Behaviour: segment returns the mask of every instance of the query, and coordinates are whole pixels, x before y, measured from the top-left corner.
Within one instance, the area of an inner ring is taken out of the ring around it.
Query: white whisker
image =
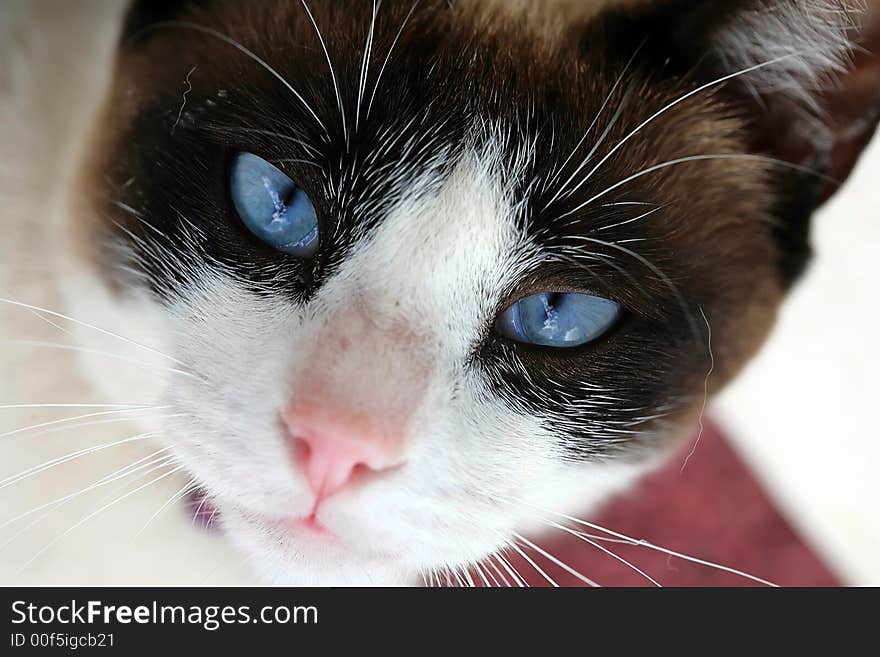
[[[159,476],[114,500],[111,502],[100,507],[95,511],[90,513],[66,530],[37,552],[26,562],[20,567],[19,572],[24,571],[31,564],[52,547],[89,520],[95,517],[104,511],[137,493],[182,470],[184,466],[176,466],[174,469]]]
[[[497,564],[495,558],[498,555],[492,554],[487,558],[487,562],[492,569],[504,583],[505,586],[509,588],[512,587],[509,579],[502,573]]]
[[[192,515],[191,525],[194,526],[204,505],[208,499],[207,495],[202,497]]]
[[[686,100],[706,90],[728,81],[776,64],[789,59],[797,57],[803,53],[793,52],[720,77],[696,88],[666,105],[645,120],[618,142],[574,188],[570,191],[568,196],[575,192],[609,159],[633,137],[639,133],[642,129],[667,112]]]
[[[519,534],[513,533],[517,539],[533,549],[555,564],[581,581],[594,588],[601,586],[591,579],[585,576],[559,559]]]
[[[771,587],[776,587],[777,585],[769,581],[743,571],[688,555],[657,545],[643,539],[636,539],[592,523],[557,512],[546,510],[549,512],[573,522],[627,541],[634,545],[640,546],[683,559],[687,561],[730,573]]]
[[[492,581],[496,587],[502,587],[500,582],[495,576],[495,575],[489,567],[493,565],[490,559],[486,559],[486,563],[484,564],[483,568],[486,574]]]
[[[560,215],[555,219],[560,220],[577,213],[598,199],[626,184],[656,171],[686,163],[708,160],[747,160],[766,163],[814,175],[830,182],[836,183],[837,181],[813,169],[774,158],[754,154],[734,153],[726,153],[724,154],[704,154],[682,157],[651,166],[627,177],[615,183],[594,195],[574,208]]]
[[[712,346],[712,333],[710,324],[702,307],[700,307],[700,312],[706,325],[708,333],[707,342],[708,352],[710,360],[710,366],[708,371],[704,380],[704,395],[698,419],[698,435],[689,453],[686,457],[680,469],[680,474],[682,474],[689,461],[695,453],[701,441],[704,431],[704,418],[709,396],[709,380],[715,369],[715,359]]]
[[[55,328],[63,333],[72,337],[72,333],[66,328],[46,317],[38,312],[29,309],[28,313],[45,323]],[[11,300],[17,301],[12,293],[7,295]]]
[[[70,498],[56,504],[21,528],[0,545],[0,552],[25,533],[74,499]],[[140,468],[135,469],[107,482],[108,484],[119,479],[128,477],[144,468],[150,468],[124,485],[127,485],[139,481],[172,460],[171,455],[166,457],[153,460]],[[122,488],[118,487],[113,489],[110,494],[111,497]],[[101,501],[102,502],[110,497],[105,496]],[[40,508],[47,508],[45,505]]]
[[[68,494],[30,509],[0,523],[0,530],[45,509],[50,509],[49,513],[71,501],[87,493],[120,480],[146,468],[166,463],[172,460],[173,456],[157,457],[158,455],[168,451],[171,447],[166,447],[125,466],[89,485],[73,493]],[[45,514],[27,526],[1,545],[0,549],[4,548],[18,536],[45,517]]]
[[[90,427],[108,424],[128,422],[136,423],[142,421],[155,421],[184,416],[181,412],[172,414],[128,416],[116,417],[80,422],[73,421],[28,435],[28,438],[32,440],[50,434],[68,432],[79,428]]]
[[[25,427],[18,428],[4,433],[0,433],[0,438],[4,438],[23,433],[36,429],[63,424],[86,418],[113,415],[144,410],[160,410],[171,407],[167,406],[158,406],[156,407],[138,407],[104,411],[79,415],[77,416],[39,423]]]
[[[656,587],[663,587],[660,583],[636,566],[607,548],[589,538],[583,534],[570,529],[558,523],[551,521],[544,521],[549,525],[570,534],[583,541],[588,543],[618,561],[624,564],[649,581]]]
[[[192,92],[193,88],[191,81],[191,77],[193,73],[198,67],[193,66],[186,75],[185,82],[187,89],[183,92],[181,104],[170,134],[174,135],[175,131],[181,120],[186,104],[188,94]]]
[[[356,114],[355,131],[357,132],[359,128],[361,108],[369,71],[369,60],[372,53],[372,49],[379,6],[382,0],[373,0],[372,17],[368,33],[362,61],[358,91],[358,96],[356,108]]]
[[[632,223],[633,223],[649,216],[663,209],[666,206],[661,206],[643,213],[631,219],[598,228],[593,232],[600,232],[608,230]]]
[[[479,562],[475,562],[473,565],[473,569],[475,570],[482,580],[486,588],[491,588],[491,585],[479,564]]]
[[[743,571],[672,550],[652,543],[643,539],[637,539],[588,521],[577,518],[567,514],[538,506],[521,499],[513,499],[508,501],[526,506],[536,511],[550,514],[603,533],[620,540],[628,544],[643,547],[685,560],[694,563],[733,574],[772,587],[778,586],[769,581]],[[582,532],[577,533],[592,539],[597,538]],[[499,498],[491,498],[501,502],[505,501]]]
[[[83,457],[118,446],[147,439],[156,436],[158,432],[148,432],[112,442],[86,448],[52,459],[42,464],[27,469],[13,476],[0,480],[0,490],[53,468]]]
[[[542,569],[514,542],[510,542],[507,544],[521,556],[548,582],[555,588],[559,588],[559,585]]]
[[[102,356],[134,364],[139,365],[146,369],[152,370],[156,373],[163,372],[170,372],[193,378],[199,380],[204,380],[190,372],[175,368],[171,368],[131,358],[111,352],[68,344],[42,341],[24,340],[7,340],[6,343],[16,345],[61,350]]]
[[[347,144],[349,140],[345,111],[336,75],[325,41],[310,9],[305,0],[301,0],[301,4],[305,10],[317,36],[325,56],[329,69],[338,107],[340,114],[342,125],[343,134]]]
[[[136,540],[145,532],[149,525],[165,511],[169,507],[174,504],[185,496],[190,492],[198,487],[198,483],[195,478],[191,478],[186,484],[169,498],[146,522],[137,533],[133,536],[132,541]]]
[[[556,193],[544,207],[545,212],[563,193],[567,197],[571,194],[566,192],[566,188],[584,167],[592,158],[604,142],[610,132],[614,127],[625,109],[629,95],[627,94],[621,101],[620,105],[617,109],[602,133],[582,162],[569,177],[559,188]]]
[[[413,4],[409,12],[402,23],[391,45],[380,69],[369,101],[365,117],[368,119],[371,111],[376,94],[378,90],[381,79],[387,65],[391,57],[392,53],[410,18],[416,9],[420,0],[416,0]]]
[[[609,103],[615,92],[624,78],[634,60],[643,46],[644,46],[644,41],[636,50],[615,82],[593,120],[583,135],[562,164],[557,169],[552,178],[548,181],[547,186],[552,186],[575,155],[593,129]],[[551,200],[545,205],[544,210],[555,201],[559,195],[583,167],[593,154],[598,145],[598,143],[571,176],[560,188]],[[616,120],[612,120],[612,125]]]
[[[52,310],[0,297],[0,303],[5,303],[63,319],[84,327],[89,328],[108,336],[112,337],[170,360],[180,365],[185,366],[183,362],[158,350],[89,323]]]
[[[528,587],[526,580],[522,576],[513,566],[504,555],[500,553],[496,553],[496,558],[502,566],[508,573],[517,585],[519,588]]]
[[[141,410],[155,407],[143,404],[103,404],[81,403],[17,403],[13,404],[0,405],[0,410],[11,409],[30,409],[53,408],[105,408],[134,410]]]

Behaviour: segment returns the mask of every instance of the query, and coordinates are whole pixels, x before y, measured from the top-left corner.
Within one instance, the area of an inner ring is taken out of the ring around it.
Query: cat
[[[60,177],[55,245],[63,314],[19,292],[5,312],[28,313],[42,331],[69,331],[80,370],[101,398],[78,421],[136,420],[140,432],[102,445],[141,449],[142,486],[173,481],[168,504],[192,495],[203,517],[264,581],[285,584],[410,584],[477,564],[564,514],[591,508],[630,485],[694,433],[709,397],[733,379],[764,342],[784,297],[809,262],[809,218],[844,180],[876,127],[880,96],[862,89],[853,49],[868,11],[833,0],[567,2],[435,1],[344,2],[285,0],[250,3],[209,1],[139,2],[104,19],[113,67],[95,82],[89,125]],[[222,541],[194,531],[182,541]]]

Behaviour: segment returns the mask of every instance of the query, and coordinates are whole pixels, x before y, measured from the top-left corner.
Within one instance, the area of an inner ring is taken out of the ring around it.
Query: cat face
[[[410,582],[417,574],[476,563],[552,513],[588,507],[627,484],[694,425],[709,392],[726,382],[758,347],[806,253],[806,220],[826,186],[815,148],[793,161],[781,144],[801,143],[800,119],[773,133],[754,120],[753,94],[788,118],[813,101],[798,90],[837,62],[845,42],[840,15],[815,2],[814,16],[795,3],[760,3],[784,14],[794,4],[821,52],[772,61],[779,51],[751,52],[735,30],[752,30],[749,2],[721,16],[664,6],[577,16],[549,11],[544,19],[499,3],[238,3],[217,1],[156,16],[138,5],[131,12],[105,111],[74,194],[76,251],[89,292],[75,286],[73,304],[89,304],[122,334],[136,333],[174,359],[174,371],[150,392],[172,408],[162,438],[207,494],[226,532],[271,581],[290,583]],[[658,35],[651,26],[672,10],[685,35]],[[776,26],[767,39],[789,36],[792,53],[808,35]],[[120,390],[113,373],[94,366],[93,375],[111,394]]]

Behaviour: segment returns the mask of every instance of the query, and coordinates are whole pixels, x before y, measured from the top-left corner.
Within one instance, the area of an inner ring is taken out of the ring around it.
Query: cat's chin
[[[292,586],[396,586],[417,585],[420,581],[417,574],[402,566],[405,559],[391,551],[385,554],[365,551],[357,542],[357,537],[341,537],[311,518],[287,518],[282,520],[257,517],[232,510],[224,510],[222,524],[224,533],[239,550],[245,553],[249,567],[268,584]]]

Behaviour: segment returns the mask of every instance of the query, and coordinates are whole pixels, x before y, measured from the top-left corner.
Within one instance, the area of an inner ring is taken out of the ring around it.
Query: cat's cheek
[[[172,366],[167,355],[174,349],[170,339],[167,314],[144,289],[129,289],[123,293],[110,289],[88,263],[72,259],[65,264],[65,275],[60,278],[65,310],[73,317],[88,318],[88,323],[101,328],[99,332],[83,323],[71,323],[69,330],[77,346],[77,361],[83,374],[109,403],[151,406],[160,405],[173,376],[170,370]],[[159,428],[155,420],[149,420],[142,414],[137,414],[140,425],[150,429]],[[126,339],[113,339],[112,350],[108,350],[108,337],[111,333]]]

